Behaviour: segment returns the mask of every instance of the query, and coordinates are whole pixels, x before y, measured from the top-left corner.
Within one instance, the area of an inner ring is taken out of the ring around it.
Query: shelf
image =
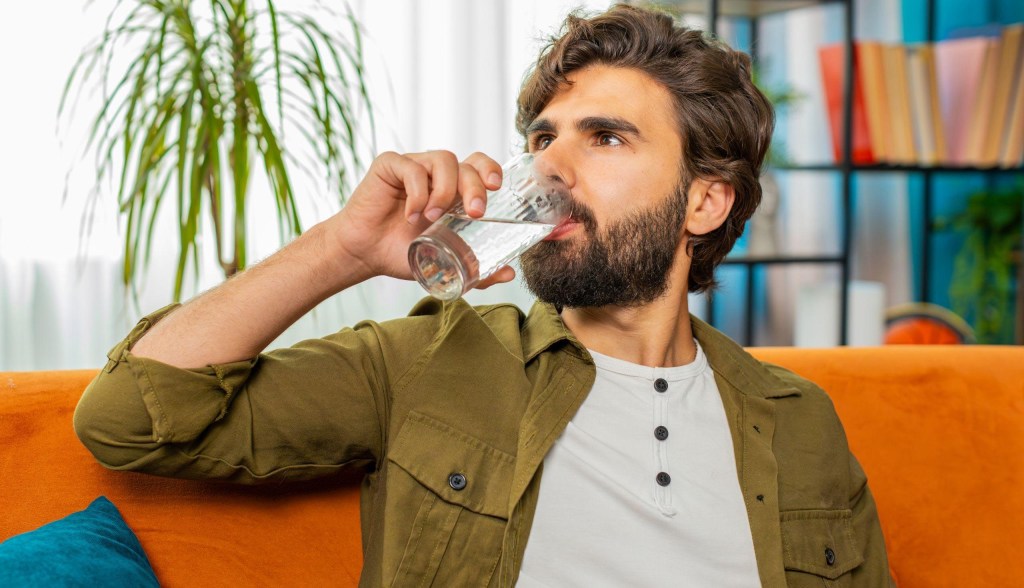
[[[727,256],[721,263],[721,265],[742,265],[746,266],[763,265],[804,264],[842,264],[844,260],[842,256],[838,255],[829,256],[813,255],[782,255],[770,256],[748,255],[743,255]]]
[[[741,17],[756,18],[771,14],[817,6],[842,3],[844,0],[718,0],[718,14],[722,17]],[[706,14],[709,6],[709,0],[667,0],[658,5],[677,14]]]
[[[993,167],[986,168],[965,166],[933,166],[878,164],[854,165],[849,168],[855,172],[908,173],[924,173],[928,172],[951,173],[1024,173],[1024,167],[1009,168]],[[773,168],[782,171],[824,171],[843,172],[844,166],[840,164],[796,164],[790,165],[777,166]]]

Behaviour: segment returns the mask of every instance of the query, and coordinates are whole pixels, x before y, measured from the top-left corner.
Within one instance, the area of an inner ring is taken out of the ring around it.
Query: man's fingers
[[[459,164],[456,156],[449,151],[432,151],[427,153],[411,154],[409,157],[418,162],[429,171],[430,181],[430,189],[428,197],[424,200],[410,200],[406,206],[406,215],[412,223],[414,218],[418,220],[421,214],[430,221],[434,221],[450,208],[455,198],[457,192],[459,179]]]
[[[410,224],[415,224],[419,219],[418,211],[422,210],[429,197],[430,177],[428,169],[420,162],[411,157],[389,152],[380,155],[375,162],[379,164],[378,176],[386,183],[405,195],[405,205],[406,217]]]
[[[487,189],[494,190],[500,187],[502,178],[502,169],[500,164],[495,160],[480,152],[476,152],[465,159],[463,163],[471,166],[478,171],[479,177],[483,179]]]
[[[460,195],[466,212],[476,218],[484,216],[487,199],[487,191],[499,188],[501,184],[501,166],[494,160],[481,153],[475,153],[460,164],[451,151],[431,151],[401,155],[386,152],[378,158],[381,169],[380,176],[386,182],[405,193],[404,215],[408,222],[415,225],[424,219],[433,222],[449,210]]]
[[[459,192],[462,196],[462,200],[466,211],[470,216],[478,218],[483,216],[486,206],[486,186],[475,168],[466,163],[460,164],[459,183]]]
[[[472,181],[472,189],[468,186],[461,186],[464,206],[468,214],[478,218],[484,216],[487,200],[487,190],[495,190],[500,188],[502,180],[502,170],[500,164],[491,158],[480,152],[476,152],[464,160],[462,164],[467,174],[476,176]],[[472,170],[475,174],[468,171]]]
[[[515,279],[516,275],[515,270],[510,266],[503,266],[503,267],[490,276],[489,278],[478,283],[475,287],[477,289],[486,289],[496,284],[509,282]]]
[[[496,190],[501,186],[502,178],[502,170],[501,166],[498,162],[484,154],[476,151],[462,162],[471,166],[476,169],[480,177],[488,190]]]

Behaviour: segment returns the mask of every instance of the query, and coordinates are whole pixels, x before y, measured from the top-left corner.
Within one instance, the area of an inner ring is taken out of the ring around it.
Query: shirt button
[[[654,433],[657,440],[663,441],[667,439],[669,432],[667,428],[663,426],[659,426],[655,428]]]
[[[467,480],[464,474],[458,473],[451,473],[448,478],[448,482],[451,488],[457,491],[461,491],[465,488],[467,484]]]
[[[835,555],[834,551],[830,548],[826,547],[825,551],[825,555],[826,565],[830,566],[834,565],[835,561]]]
[[[656,391],[662,393],[668,390],[668,383],[665,379],[659,378],[655,380],[654,385]]]
[[[671,479],[670,475],[665,472],[659,472],[656,477],[656,481],[659,485],[663,487],[667,486],[671,483]]]

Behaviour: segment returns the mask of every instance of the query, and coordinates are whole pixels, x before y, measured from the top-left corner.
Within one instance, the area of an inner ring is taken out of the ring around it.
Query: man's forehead
[[[650,126],[664,124],[664,117],[674,115],[671,97],[667,89],[647,74],[636,69],[599,65],[595,65],[570,73],[567,77],[568,83],[563,85],[548,102],[538,116],[534,123],[541,123],[551,131],[567,126],[580,126],[581,121],[597,119],[615,120],[627,122],[640,130]]]

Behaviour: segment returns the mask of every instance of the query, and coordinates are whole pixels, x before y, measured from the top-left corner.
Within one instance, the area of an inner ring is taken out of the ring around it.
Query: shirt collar
[[[586,349],[569,329],[565,326],[557,309],[554,305],[536,300],[530,311],[522,328],[523,346],[526,364],[531,361],[542,352],[562,341],[567,341],[576,350],[573,354],[589,363],[593,363],[592,359]]]
[[[799,394],[797,389],[785,383],[740,346],[725,335],[691,314],[690,318],[694,336],[701,345],[713,370],[742,393],[764,398],[777,398]],[[537,355],[563,341],[570,343],[573,354],[589,363],[594,362],[585,348],[564,324],[556,307],[552,304],[536,301],[531,309],[522,328],[523,346],[526,362],[532,361]]]
[[[786,383],[767,368],[763,363],[752,356],[746,350],[724,334],[691,314],[690,319],[694,336],[700,343],[713,370],[717,374],[726,380],[742,393],[764,398],[779,398],[800,394],[798,389]]]

